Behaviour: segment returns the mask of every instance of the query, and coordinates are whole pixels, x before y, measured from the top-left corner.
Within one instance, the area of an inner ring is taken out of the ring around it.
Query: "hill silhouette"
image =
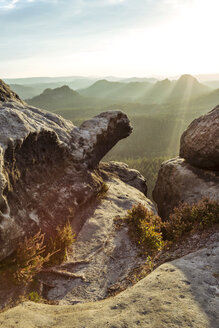
[[[53,89],[47,88],[49,89],[44,90],[42,94],[31,99],[27,99],[27,103],[33,106],[40,107],[46,109],[52,109],[71,107],[85,105],[88,103],[88,100],[84,98],[77,92],[69,88],[68,86],[64,85],[64,86]]]
[[[190,75],[184,74],[186,75],[182,75],[176,82],[175,80],[173,88],[171,95],[170,93],[170,98],[175,98],[179,97],[183,100],[188,100],[206,93],[209,92],[210,89],[206,86],[202,84],[194,77]]]
[[[131,82],[127,83],[119,82],[112,82],[105,80],[99,80],[89,87],[85,89],[79,91],[81,95],[88,97],[93,97],[103,99],[111,99],[112,101],[127,102],[136,102],[148,104],[157,104],[173,102],[178,101],[189,101],[194,98],[200,95],[206,94],[210,89],[205,85],[199,83],[197,79],[190,75],[182,75],[179,79],[175,81],[171,81],[168,79],[162,80],[155,83],[145,82]]]

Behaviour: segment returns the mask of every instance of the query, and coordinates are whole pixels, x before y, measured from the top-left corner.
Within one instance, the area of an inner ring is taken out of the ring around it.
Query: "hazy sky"
[[[4,78],[8,77],[83,75],[149,76],[165,76],[178,75],[184,73],[219,73],[219,59],[218,24],[219,0],[0,0],[0,77]]]

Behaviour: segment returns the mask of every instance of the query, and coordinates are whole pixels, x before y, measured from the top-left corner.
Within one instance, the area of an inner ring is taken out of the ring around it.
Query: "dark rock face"
[[[147,196],[147,187],[145,178],[136,170],[132,169],[130,169],[126,163],[112,161],[108,163],[102,162],[99,166],[101,170],[114,174],[114,175],[127,184],[137,189]]]
[[[9,90],[10,102],[6,97],[0,103],[0,228],[0,260],[12,253],[22,236],[28,234],[32,234],[40,228],[47,236],[51,236],[57,226],[63,223],[72,216],[76,209],[84,205],[94,198],[101,188],[102,180],[95,169],[101,159],[109,149],[115,145],[119,140],[128,136],[132,130],[127,116],[119,111],[105,112],[86,122],[77,128],[69,121],[63,119],[59,116],[28,106],[20,101],[14,101],[14,94],[11,99]],[[4,83],[2,88],[7,89]]]
[[[219,176],[218,171],[203,170],[192,166],[183,159],[181,158],[175,158],[162,163],[158,176],[155,188],[153,192],[153,198],[158,207],[158,213],[162,218],[167,219],[175,207],[181,202],[185,202],[191,204],[196,202],[203,198],[207,197],[210,199],[219,200]]]
[[[189,164],[202,168],[214,170],[219,170],[219,106],[218,106],[207,114],[202,116],[191,123],[187,129],[183,134],[181,138],[180,152],[180,156],[186,159]]]
[[[164,219],[168,219],[169,214],[173,211],[174,207],[178,206],[180,202],[185,202],[191,204],[196,202],[206,197],[210,199],[219,200],[219,120],[219,106],[218,106],[207,114],[193,121],[188,128],[183,134],[181,138],[180,156],[185,158],[177,158],[164,162],[161,166],[153,193],[153,197],[158,207],[158,214]]]

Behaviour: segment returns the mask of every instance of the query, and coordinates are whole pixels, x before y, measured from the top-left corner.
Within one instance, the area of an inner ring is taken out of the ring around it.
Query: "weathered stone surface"
[[[0,225],[0,260],[10,254],[16,247],[19,240],[24,234],[33,233],[40,228],[49,237],[55,230],[56,226],[62,224],[78,207],[83,206],[96,195],[101,188],[101,179],[94,169],[103,155],[121,139],[126,137],[132,132],[127,116],[119,111],[112,111],[103,113],[84,123],[78,129],[69,121],[63,119],[57,115],[34,108],[20,102],[10,100],[0,102]]]
[[[53,306],[28,302],[0,314],[0,327],[4,328],[25,327],[38,328],[36,327],[64,328],[73,327],[78,328],[87,327],[91,328],[104,327],[115,327],[120,328],[124,327],[165,328],[169,327],[174,328],[186,328],[190,327],[197,328],[217,328],[219,325],[219,317],[218,313],[219,303],[219,283],[218,279],[219,265],[219,235],[216,243],[210,244],[205,248],[182,258],[162,265],[149,275],[134,286],[114,297],[109,298],[105,300],[92,303],[73,305],[75,306]]]
[[[86,164],[88,168],[94,168],[109,150],[120,140],[129,136],[132,132],[132,128],[126,115],[120,111],[107,111],[96,116],[90,120],[84,122],[79,128],[73,130],[73,135],[72,139],[73,143],[73,155],[78,158],[78,153],[80,150],[81,154],[79,160]]]
[[[158,208],[158,213],[162,218],[167,219],[170,213],[173,211],[174,207],[178,206],[179,202],[186,202],[190,204],[194,203],[205,197],[212,199],[219,200],[219,176],[218,171],[203,170],[195,167],[189,164],[182,158],[175,158],[162,163],[158,176],[158,177],[153,194],[153,198],[157,204]]]
[[[134,204],[143,203],[151,212],[157,213],[151,201],[144,196],[140,191],[126,184],[116,177],[110,175],[104,180],[109,188],[104,198],[99,202],[83,209],[75,218],[73,222],[73,226],[75,230],[81,221],[86,220],[77,237],[76,241],[73,245],[73,251],[66,263],[56,268],[56,273],[41,272],[40,279],[47,291],[47,284],[55,286],[43,295],[50,300],[58,300],[60,304],[71,304],[83,302],[94,301],[106,298],[109,290],[119,285],[123,285],[123,281],[128,277],[131,272],[145,262],[145,257],[140,257],[140,250],[130,239],[128,233],[128,228],[123,219]],[[67,273],[67,275],[57,274],[57,270]],[[74,273],[75,277],[70,278]]]
[[[180,157],[184,158],[191,164],[198,167],[203,168],[214,170],[219,170],[219,106],[218,106],[207,114],[200,117],[192,122],[187,129],[183,134],[181,138],[180,151]]]
[[[105,162],[101,162],[99,166],[102,170],[112,173],[124,182],[129,185],[139,190],[144,194],[147,195],[147,190],[146,179],[141,175],[139,171],[132,169],[130,169],[126,163],[112,161],[107,163]]]

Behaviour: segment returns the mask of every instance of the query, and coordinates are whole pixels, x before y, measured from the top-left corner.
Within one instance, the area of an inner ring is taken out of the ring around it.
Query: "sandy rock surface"
[[[219,315],[218,311],[219,305],[219,245],[218,242],[203,249],[177,260],[162,265],[149,275],[132,287],[114,297],[101,301],[70,306],[52,306],[28,302],[0,314],[0,327],[5,328],[25,327],[32,328],[51,328],[55,327],[60,328],[103,328],[107,327],[114,328],[134,327],[163,328],[171,327],[172,328],[186,328],[190,327],[197,328],[218,328],[219,324]]]
[[[40,279],[45,289],[44,296],[51,300],[58,300],[60,304],[74,304],[80,302],[94,301],[105,298],[114,285],[118,285],[122,283],[136,267],[145,262],[145,258],[140,257],[140,251],[132,241],[131,243],[128,233],[128,228],[123,219],[132,205],[140,202],[150,210],[157,213],[151,201],[137,189],[127,185],[117,178],[111,176],[107,182],[108,190],[105,196],[98,204],[88,209],[84,209],[80,215],[74,220],[73,225],[77,225],[77,221],[81,222],[83,218],[87,218],[73,246],[73,251],[67,262],[61,266],[57,267],[54,273],[46,272],[40,274]],[[53,287],[48,289],[48,285]]]

